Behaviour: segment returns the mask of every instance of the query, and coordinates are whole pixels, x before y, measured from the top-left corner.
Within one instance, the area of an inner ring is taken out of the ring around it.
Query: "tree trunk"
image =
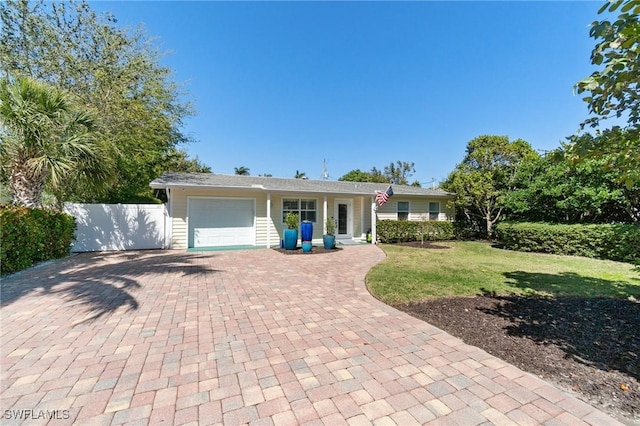
[[[489,213],[488,212],[486,216],[487,232],[487,237],[490,241],[492,237],[492,228],[493,222]]]
[[[31,173],[25,163],[14,164],[9,180],[9,184],[13,197],[13,204],[21,206],[38,208],[42,206],[42,194],[46,181],[46,173],[42,172],[38,175]]]

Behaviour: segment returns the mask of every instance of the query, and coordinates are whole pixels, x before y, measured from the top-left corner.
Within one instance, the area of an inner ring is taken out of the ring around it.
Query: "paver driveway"
[[[2,373],[2,424],[21,423],[16,417],[57,417],[49,424],[217,424],[426,424],[615,424],[615,420],[542,381],[423,322],[378,302],[366,292],[363,279],[368,269],[385,256],[376,246],[351,246],[332,254],[287,256],[271,250],[201,253],[168,251],[78,255],[10,277],[3,282],[1,315]],[[41,418],[24,424],[44,424],[47,420]]]

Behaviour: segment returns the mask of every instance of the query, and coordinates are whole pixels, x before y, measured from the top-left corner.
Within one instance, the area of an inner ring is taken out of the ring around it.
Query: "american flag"
[[[389,199],[393,194],[393,191],[391,186],[391,184],[385,192],[379,191],[375,191],[376,193],[376,202],[377,200],[379,206],[383,206]]]

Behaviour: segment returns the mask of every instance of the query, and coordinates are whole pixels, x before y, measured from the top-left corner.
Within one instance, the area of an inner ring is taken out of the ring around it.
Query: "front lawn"
[[[602,409],[625,423],[640,424],[640,275],[631,264],[574,257],[515,252],[498,249],[486,243],[470,242],[432,243],[430,248],[415,248],[398,245],[382,245],[388,259],[372,269],[367,277],[367,285],[376,297],[461,339],[468,344],[476,346],[522,369],[551,381],[569,392],[577,392],[585,401]]]
[[[395,245],[380,245],[387,255],[387,259],[372,269],[367,276],[367,286],[376,297],[389,304],[408,303],[430,298],[492,294],[603,297],[634,297],[640,300],[640,275],[631,264],[577,257],[517,252],[499,249],[482,242],[440,242],[432,244],[435,248],[420,249]]]

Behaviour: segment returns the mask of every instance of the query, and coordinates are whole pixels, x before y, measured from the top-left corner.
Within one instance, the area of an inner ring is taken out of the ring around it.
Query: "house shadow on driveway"
[[[161,281],[163,274],[176,274],[185,277],[193,275],[215,273],[219,271],[197,261],[202,258],[211,259],[216,255],[200,255],[181,252],[154,250],[139,251],[90,253],[82,253],[37,266],[3,278],[0,284],[0,307],[6,307],[23,298],[33,295],[55,295],[64,299],[68,305],[81,305],[89,315],[82,322],[91,321],[112,313],[123,306],[128,310],[137,310],[139,305],[134,293],[144,287]]]

